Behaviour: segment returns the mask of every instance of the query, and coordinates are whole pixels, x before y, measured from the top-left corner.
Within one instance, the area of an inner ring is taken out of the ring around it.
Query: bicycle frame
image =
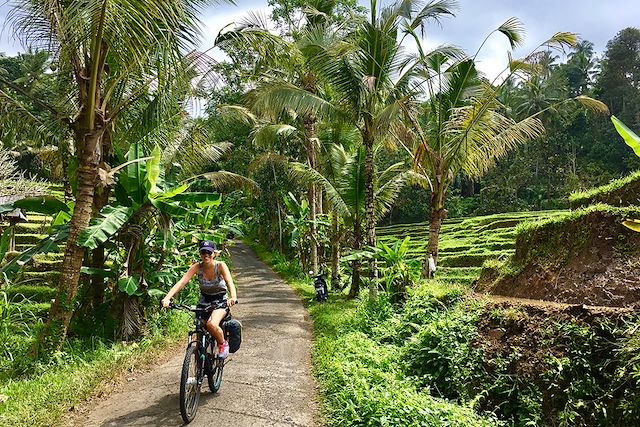
[[[188,311],[194,313],[194,329],[189,332],[187,338],[187,348],[193,345],[197,345],[197,351],[199,360],[197,377],[198,385],[202,384],[205,374],[211,373],[213,363],[217,358],[218,351],[217,346],[212,344],[218,343],[205,327],[206,320],[198,318],[197,313],[210,313],[213,304],[200,308],[194,308],[181,304],[177,304],[171,303],[170,308],[178,309],[184,311]],[[220,325],[223,329],[223,334],[226,336],[227,331],[224,322],[232,317],[228,307],[227,310],[225,317],[220,321]],[[207,348],[211,345],[211,352],[207,353]],[[210,354],[210,358],[206,357]],[[224,364],[227,362],[221,362]]]
[[[202,318],[208,316],[198,316],[198,314],[211,313],[213,304],[202,307],[191,307],[180,304],[170,303],[170,308],[194,313],[194,329],[188,332],[185,360],[183,364],[180,385],[180,405],[181,415],[185,423],[189,423],[194,419],[197,412],[201,387],[206,374],[210,390],[214,393],[218,391],[222,380],[222,374],[226,359],[218,358],[218,347],[215,339],[208,331]],[[223,322],[231,317],[229,308],[220,325],[225,329]]]

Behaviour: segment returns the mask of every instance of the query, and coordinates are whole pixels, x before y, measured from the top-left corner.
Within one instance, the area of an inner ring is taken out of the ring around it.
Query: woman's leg
[[[206,324],[206,327],[209,332],[216,340],[218,344],[222,344],[224,341],[224,336],[222,328],[219,325],[222,320],[226,315],[226,309],[217,309],[212,312],[210,317]]]

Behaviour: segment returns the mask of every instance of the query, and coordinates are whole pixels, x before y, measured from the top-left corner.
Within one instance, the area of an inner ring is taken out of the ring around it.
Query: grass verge
[[[0,395],[7,400],[0,404],[0,426],[46,426],[59,425],[64,422],[64,415],[81,403],[107,390],[107,385],[123,374],[143,368],[162,356],[164,352],[183,338],[189,319],[179,313],[171,314],[171,320],[166,325],[166,330],[160,331],[138,342],[127,345],[120,343],[110,346],[98,342],[93,348],[82,353],[70,352],[60,352],[53,357],[57,366],[36,377],[22,380],[9,380],[0,386]]]

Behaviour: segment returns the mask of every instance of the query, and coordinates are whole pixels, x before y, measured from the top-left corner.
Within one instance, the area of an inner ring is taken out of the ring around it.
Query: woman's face
[[[212,253],[208,251],[204,251],[204,250],[200,252],[201,260],[204,262],[211,262],[215,257],[216,256]]]

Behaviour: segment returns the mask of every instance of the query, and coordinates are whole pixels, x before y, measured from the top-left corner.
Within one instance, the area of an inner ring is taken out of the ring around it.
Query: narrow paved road
[[[197,417],[189,426],[282,427],[314,427],[319,425],[316,386],[310,371],[311,328],[307,313],[295,293],[245,245],[239,244],[230,249],[233,263],[233,272],[240,302],[232,314],[243,322],[243,342],[241,348],[226,365],[221,390],[214,396],[204,384]],[[101,401],[89,412],[74,419],[73,424],[87,426],[182,426],[178,401],[179,379],[184,352],[182,347],[169,361],[126,384],[120,391]]]

